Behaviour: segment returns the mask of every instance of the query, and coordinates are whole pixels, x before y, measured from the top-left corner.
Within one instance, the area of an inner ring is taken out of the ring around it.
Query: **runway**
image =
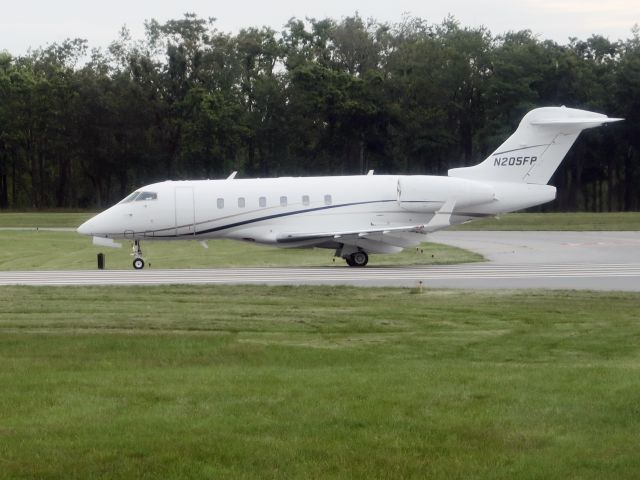
[[[256,268],[189,270],[61,271],[0,272],[0,285],[154,285],[177,284],[245,284],[300,285],[327,284],[338,285],[412,287],[433,288],[530,289],[541,288],[640,291],[640,264],[572,265],[555,264],[517,265],[467,264],[469,265],[412,267],[376,267],[356,269],[345,267],[293,268]]]
[[[432,240],[474,250],[484,255],[491,261],[483,263],[443,266],[397,267],[375,267],[375,256],[372,256],[371,264],[364,268],[351,268],[344,266],[305,268],[236,268],[173,270],[124,270],[0,272],[0,285],[130,285],[210,284],[318,285],[322,284],[337,285],[409,287],[422,288],[508,289],[580,289],[618,291],[640,291],[640,232],[442,232],[432,236]]]
[[[0,285],[156,285],[179,284],[258,284],[281,285],[338,285],[457,288],[511,289],[530,288],[545,288],[640,291],[640,264],[573,265],[541,264],[500,265],[484,264],[413,267],[377,267],[356,269],[344,267],[296,268],[249,268],[193,270],[136,270],[0,272]]]

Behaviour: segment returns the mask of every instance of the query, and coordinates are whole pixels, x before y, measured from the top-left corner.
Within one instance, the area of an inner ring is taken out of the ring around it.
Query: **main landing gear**
[[[351,254],[344,257],[347,264],[351,267],[363,267],[367,265],[368,261],[368,256],[366,252],[362,251],[357,251]]]
[[[133,261],[133,268],[137,270],[143,269],[145,265],[144,259],[142,257],[142,252],[139,240],[134,240],[133,248],[133,252],[132,254],[134,258]]]
[[[335,253],[335,257],[343,258],[349,266],[354,267],[363,267],[367,265],[368,261],[368,254],[363,250],[361,248],[354,245],[350,245],[340,244]]]

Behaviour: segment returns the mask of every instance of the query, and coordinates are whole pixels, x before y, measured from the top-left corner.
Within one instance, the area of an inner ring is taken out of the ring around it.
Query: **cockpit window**
[[[146,201],[157,200],[157,193],[155,192],[136,191],[128,196],[124,199],[119,202],[120,204],[129,203],[135,201]]]
[[[120,203],[122,204],[131,202],[142,192],[136,191],[128,196],[124,199],[119,202]]]
[[[140,192],[140,193],[135,199],[135,201],[145,201],[156,200],[157,198],[157,193],[155,192]]]

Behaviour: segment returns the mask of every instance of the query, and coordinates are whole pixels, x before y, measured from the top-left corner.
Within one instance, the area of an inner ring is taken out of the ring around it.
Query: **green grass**
[[[3,287],[0,296],[0,478],[165,478],[305,478],[566,479],[639,478],[640,458],[637,453],[640,424],[640,351],[639,294],[578,292],[474,292],[332,287],[173,287],[49,288]]]
[[[197,268],[261,266],[345,266],[345,261],[333,257],[335,251],[322,249],[284,249],[226,240],[215,240],[208,243],[209,248],[205,249],[197,241],[152,241],[142,242],[144,256],[150,268]],[[0,231],[0,270],[96,269],[96,254],[100,252],[106,254],[106,269],[131,269],[131,241],[123,241],[120,249],[92,246],[91,238],[72,232],[24,231]],[[370,265],[390,265],[445,264],[482,261],[483,257],[476,253],[440,244],[428,243],[395,255],[371,255]]]
[[[0,228],[76,228],[97,213],[93,212],[85,212],[63,211],[57,212],[44,211],[40,212],[8,212],[0,213]]]
[[[529,230],[548,231],[640,231],[640,212],[624,212],[596,213],[582,212],[580,213],[512,213],[503,215],[498,218],[489,218],[454,227],[456,230],[511,230],[524,231]]]

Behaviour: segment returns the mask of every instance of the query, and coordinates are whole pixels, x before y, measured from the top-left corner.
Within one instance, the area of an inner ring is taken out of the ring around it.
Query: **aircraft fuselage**
[[[308,240],[286,241],[287,233],[315,235],[319,232],[347,232],[400,227],[408,225],[426,225],[447,200],[454,199],[456,207],[450,225],[546,202],[555,198],[555,188],[547,185],[494,184],[450,177],[428,176],[366,175],[358,176],[180,181],[168,181],[142,187],[138,197],[120,202],[82,225],[78,231],[85,234],[116,239],[158,240],[230,238],[291,247],[308,245]],[[508,201],[501,201],[500,196],[508,191]]]

